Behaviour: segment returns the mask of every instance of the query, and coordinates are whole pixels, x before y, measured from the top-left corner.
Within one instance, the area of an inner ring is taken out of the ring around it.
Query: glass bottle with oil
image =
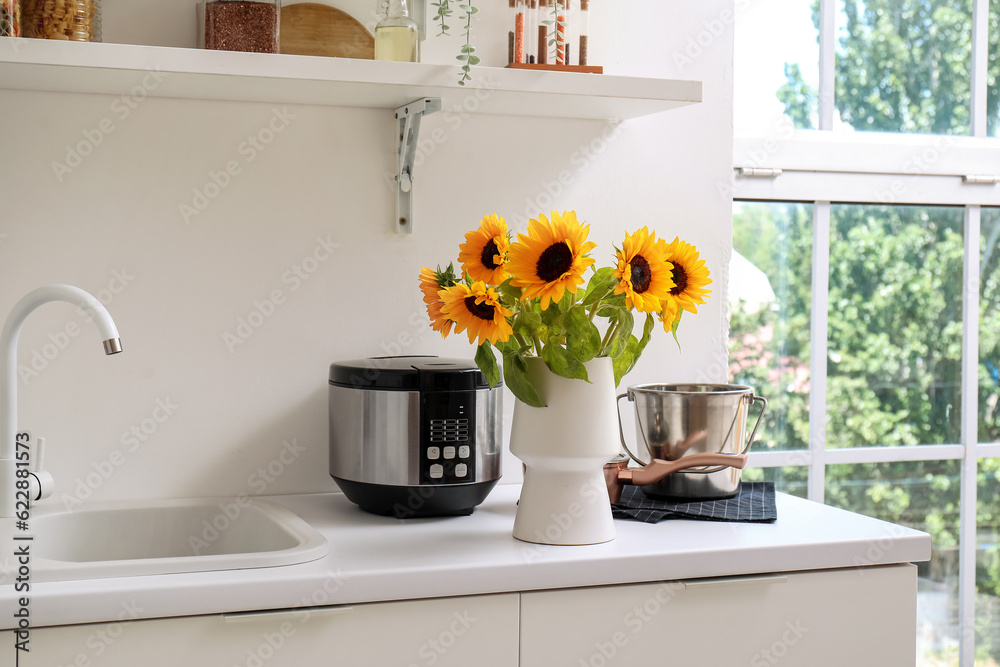
[[[375,32],[375,59],[408,62],[419,62],[420,37],[417,23],[409,16],[406,0],[389,0],[387,16],[376,25]]]

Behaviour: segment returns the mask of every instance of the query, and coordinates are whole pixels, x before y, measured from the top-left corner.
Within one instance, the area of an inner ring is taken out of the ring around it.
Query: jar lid
[[[354,388],[402,391],[464,391],[490,388],[488,382],[473,360],[414,355],[380,357],[332,363],[330,367],[329,381],[331,385]]]

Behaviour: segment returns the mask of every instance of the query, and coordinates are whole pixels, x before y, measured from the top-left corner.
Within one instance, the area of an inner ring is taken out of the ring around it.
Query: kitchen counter
[[[925,561],[931,557],[931,538],[924,533],[783,494],[777,496],[778,521],[772,524],[744,524],[669,520],[658,525],[616,520],[617,538],[608,544],[553,547],[520,542],[511,536],[519,485],[499,485],[471,517],[401,520],[364,513],[338,493],[267,497],[291,509],[325,535],[331,546],[327,558],[287,567],[40,583],[30,586],[33,627],[112,621],[121,618],[125,606],[130,618],[158,618],[286,608],[471,595],[754,574],[859,567]],[[16,594],[10,585],[0,588],[1,629],[12,629]]]

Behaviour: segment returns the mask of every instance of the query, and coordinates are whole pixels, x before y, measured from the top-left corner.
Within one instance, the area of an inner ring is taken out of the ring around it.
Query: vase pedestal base
[[[580,470],[555,470],[544,467],[534,467],[529,463],[526,470],[513,529],[513,537],[526,542],[555,545],[583,545],[607,542],[616,538],[602,463],[595,470],[593,462],[586,461],[587,466]]]

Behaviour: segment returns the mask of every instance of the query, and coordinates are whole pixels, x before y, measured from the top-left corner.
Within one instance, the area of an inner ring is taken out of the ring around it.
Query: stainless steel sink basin
[[[329,551],[329,544],[323,536],[292,512],[272,501],[242,497],[118,503],[87,506],[76,511],[62,511],[37,508],[30,518],[28,531],[15,531],[18,536],[34,535],[30,544],[32,581],[54,581],[271,567],[304,563],[324,557]],[[14,520],[4,520],[5,544],[14,544]],[[3,583],[12,583],[15,569],[9,560],[3,570]]]

